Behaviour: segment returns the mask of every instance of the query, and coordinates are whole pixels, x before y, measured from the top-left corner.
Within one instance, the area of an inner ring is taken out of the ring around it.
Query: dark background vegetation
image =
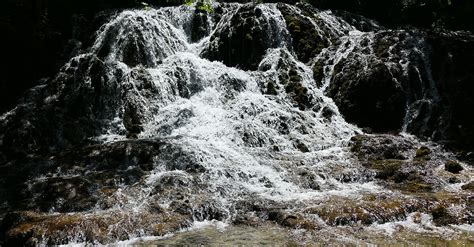
[[[141,5],[140,1],[134,0],[2,0],[0,4],[0,53],[4,64],[0,68],[0,114],[12,108],[25,90],[37,84],[39,79],[53,75],[68,58],[82,49],[90,45],[92,35],[100,26],[107,13],[117,9],[137,7]],[[474,1],[469,0],[307,0],[317,8],[347,10],[375,19],[389,27],[409,25],[421,28],[443,28],[455,30],[474,30],[474,23],[472,19],[474,11]],[[147,0],[151,5],[161,6],[181,4],[181,0]],[[282,2],[294,3],[294,0]]]

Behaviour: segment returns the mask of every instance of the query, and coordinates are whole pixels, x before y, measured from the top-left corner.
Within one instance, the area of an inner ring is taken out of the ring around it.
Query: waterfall
[[[417,48],[422,40],[415,36],[376,49],[381,39],[405,35],[372,31],[362,31],[331,11],[308,10],[300,6],[269,4],[250,5],[214,3],[214,13],[206,15],[207,34],[192,42],[194,7],[183,6],[141,10],[126,10],[116,14],[96,32],[94,44],[82,54],[71,59],[53,79],[31,90],[21,104],[0,118],[0,126],[9,131],[0,133],[1,144],[21,147],[38,153],[37,160],[28,161],[38,174],[25,180],[29,204],[17,206],[28,210],[39,209],[41,216],[24,216],[29,219],[44,223],[46,230],[38,230],[37,244],[54,244],[82,242],[109,243],[140,237],[178,232],[200,222],[216,220],[228,224],[256,217],[299,229],[329,228],[349,224],[364,224],[377,229],[396,228],[396,222],[413,221],[415,211],[431,207],[429,203],[419,202],[411,195],[387,188],[376,180],[381,176],[372,156],[381,155],[375,148],[395,144],[397,156],[384,155],[398,166],[406,161],[392,161],[401,156],[414,162],[417,148],[427,146],[433,151],[432,163],[423,164],[433,170],[455,157],[434,143],[422,141],[406,133],[391,137],[374,135],[372,143],[360,145],[371,155],[365,156],[354,153],[354,138],[363,134],[362,129],[346,120],[331,94],[332,86],[352,66],[357,66],[352,78],[365,77],[374,64],[382,64],[392,75],[395,89],[412,88],[406,83],[413,58],[426,63],[425,52],[417,49],[409,53],[405,45]],[[324,44],[317,55],[308,62],[302,62],[294,46],[294,29],[288,30],[288,12],[310,24]],[[459,191],[466,179],[454,186],[446,184],[442,178],[434,177],[429,180],[441,190]],[[382,198],[391,199],[394,203],[377,212],[377,202]],[[362,206],[354,211],[337,211],[359,205],[359,201],[370,201],[370,206]],[[48,232],[59,222],[66,222],[70,227],[61,226],[57,232]],[[321,64],[322,76],[316,80],[314,66]],[[47,203],[36,206],[46,195],[52,196]],[[236,47],[241,37],[249,47]],[[330,215],[330,210],[335,210],[347,218]],[[424,93],[424,97],[435,100],[437,96]],[[408,173],[417,168],[409,167],[402,171]],[[389,51],[387,56],[380,55],[384,48]],[[405,124],[409,126],[411,117],[407,115]],[[406,104],[417,104],[415,99]]]

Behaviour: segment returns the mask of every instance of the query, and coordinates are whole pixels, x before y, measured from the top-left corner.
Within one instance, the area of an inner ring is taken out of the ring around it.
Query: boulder
[[[376,63],[370,64],[368,68],[364,71],[360,71],[359,65],[354,65],[350,63],[334,73],[333,79],[327,91],[328,95],[332,97],[347,121],[354,123],[361,127],[369,127],[377,132],[400,130],[405,116],[405,95],[401,86],[390,72],[389,68],[383,64]]]
[[[288,42],[289,38],[282,26],[285,22],[281,17],[270,15],[267,12],[275,12],[276,10],[268,6],[259,5],[255,6],[249,3],[241,6],[233,16],[228,20],[222,20],[218,25],[217,30],[210,38],[210,44],[203,52],[202,56],[215,61],[221,61],[228,66],[237,67],[247,70],[256,70],[267,49],[272,48],[283,47]],[[227,21],[229,23],[222,23]]]

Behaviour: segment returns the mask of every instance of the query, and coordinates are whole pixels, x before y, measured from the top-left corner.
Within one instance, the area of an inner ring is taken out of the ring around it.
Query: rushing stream
[[[356,79],[371,70],[373,64],[383,64],[392,75],[397,86],[406,88],[404,78],[413,77],[413,64],[427,66],[423,37],[414,36],[387,46],[390,54],[380,59],[372,45],[391,35],[370,20],[364,20],[368,28],[362,29],[331,12],[280,4],[243,5],[239,4],[215,4],[213,14],[198,13],[186,6],[141,10],[126,10],[116,14],[97,31],[93,46],[68,62],[55,77],[32,89],[17,107],[0,118],[2,146],[21,147],[23,151],[5,151],[6,169],[17,175],[29,169],[23,180],[0,191],[0,196],[7,199],[0,207],[6,244],[24,240],[30,244],[104,243],[181,244],[229,244],[272,245],[279,241],[282,245],[328,242],[355,244],[381,243],[386,239],[396,243],[443,243],[450,240],[472,245],[473,233],[472,193],[461,188],[473,180],[472,168],[435,143],[421,140],[407,133],[414,129],[426,129],[430,120],[415,123],[415,119],[426,119],[419,109],[439,99],[435,88],[429,84],[428,67],[417,70],[417,77],[426,82],[417,98],[410,98],[414,91],[409,91],[403,119],[403,133],[395,135],[364,134],[362,129],[346,121],[338,106],[331,86],[347,68],[358,67]],[[294,29],[287,28],[290,15],[310,25],[320,43],[319,52],[303,55],[294,45]],[[452,176],[442,168],[447,161],[459,164],[464,168],[451,183]],[[13,175],[1,181],[4,186],[19,178]],[[398,169],[384,177],[385,165]],[[248,48],[232,43],[247,38]],[[19,196],[5,190],[19,187]],[[204,221],[217,228],[200,228]],[[176,237],[147,239],[152,236],[170,236],[176,233]],[[395,31],[399,38],[405,31]],[[16,168],[21,162],[26,168]],[[315,71],[318,64],[323,71]],[[346,59],[352,61],[341,66]]]

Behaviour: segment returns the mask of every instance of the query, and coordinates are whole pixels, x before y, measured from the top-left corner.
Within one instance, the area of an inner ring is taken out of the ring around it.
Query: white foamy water
[[[373,181],[374,173],[363,167],[349,150],[350,137],[363,132],[357,127],[346,122],[332,99],[323,93],[330,84],[336,65],[354,53],[358,53],[362,68],[368,68],[369,63],[376,58],[373,49],[358,51],[361,47],[374,42],[375,33],[359,31],[329,11],[314,13],[314,18],[307,17],[319,35],[328,41],[332,46],[323,50],[320,55],[307,65],[298,61],[291,45],[290,33],[286,28],[285,20],[275,4],[257,5],[262,13],[261,23],[269,23],[267,32],[271,45],[255,71],[247,71],[227,66],[219,61],[210,61],[202,55],[205,48],[219,43],[209,38],[222,30],[232,28],[231,18],[242,6],[238,4],[222,4],[223,12],[219,21],[210,16],[206,23],[210,26],[209,33],[195,44],[190,41],[193,8],[185,6],[145,10],[127,10],[116,15],[97,32],[97,39],[89,52],[72,59],[63,69],[72,68],[71,64],[93,57],[104,63],[106,78],[102,83],[113,91],[119,102],[112,106],[114,116],[104,121],[106,127],[90,139],[104,145],[129,139],[148,140],[163,140],[177,151],[170,154],[179,164],[171,165],[169,160],[154,157],[152,171],[146,173],[143,179],[133,184],[114,181],[118,188],[111,197],[117,200],[110,209],[90,213],[130,212],[131,217],[140,217],[143,210],[153,203],[166,210],[172,206],[174,199],[165,194],[157,200],[152,194],[169,178],[179,182],[176,189],[186,191],[190,196],[193,225],[180,231],[194,230],[210,226],[223,229],[235,218],[237,202],[259,202],[301,209],[311,206],[311,202],[321,202],[330,197],[357,199],[363,194],[375,194],[387,189]],[[434,227],[428,215],[423,214],[415,221],[415,214],[410,214],[406,220],[373,225],[368,227],[391,236],[401,226],[416,232],[430,231],[438,233],[446,228]],[[296,72],[302,87],[306,88],[310,107],[303,109],[295,102],[293,92],[285,90],[285,80],[280,75],[290,68]],[[162,239],[153,237],[146,237],[149,233],[141,229],[135,229],[126,235],[132,240],[118,242],[117,246]],[[201,215],[205,210],[196,205],[202,201],[211,201],[223,216],[220,222]],[[324,79],[320,88],[313,78],[312,64],[318,60],[324,60]],[[127,135],[127,118],[139,119],[140,131],[133,137]],[[269,81],[278,86],[276,95],[265,94]],[[457,192],[463,184],[458,183],[453,185],[444,185],[448,191]],[[62,95],[62,90],[45,99],[45,103],[52,102]],[[291,5],[290,10],[301,17],[303,11]],[[84,236],[80,234],[70,243],[84,241]],[[387,66],[396,66],[403,61],[389,61]],[[471,231],[471,226],[461,225],[456,228]],[[87,76],[82,83],[93,83],[91,76]],[[414,136],[404,135],[407,140],[418,142]],[[438,147],[429,143],[424,143],[434,150]],[[78,176],[59,172],[64,177]],[[342,176],[350,176],[349,180],[342,182]],[[109,227],[110,231],[121,227],[117,225]],[[441,167],[442,164],[433,163],[433,167]],[[9,115],[3,115],[0,120],[5,120]],[[324,116],[329,110],[331,117]],[[464,209],[452,207],[453,211]],[[181,167],[192,166],[189,170]],[[42,177],[31,181],[38,182]]]

